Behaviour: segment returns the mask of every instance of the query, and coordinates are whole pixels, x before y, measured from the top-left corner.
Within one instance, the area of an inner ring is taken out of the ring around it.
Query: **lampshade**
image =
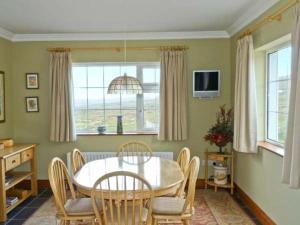
[[[141,84],[139,80],[136,78],[131,76],[127,76],[126,72],[123,76],[120,76],[112,80],[108,88],[108,94],[121,94],[119,93],[126,94],[141,94],[143,93],[143,89]]]

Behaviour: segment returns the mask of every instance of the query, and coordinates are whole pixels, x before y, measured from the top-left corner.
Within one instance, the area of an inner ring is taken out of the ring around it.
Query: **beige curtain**
[[[161,63],[160,61],[161,68],[160,91],[160,128],[158,138],[160,140],[179,141],[187,139],[187,90],[185,58],[185,52],[180,50],[169,51],[166,50],[161,52]]]
[[[71,56],[69,52],[52,52],[50,56],[50,81],[51,85],[50,89],[51,101],[51,109],[50,132],[50,140],[56,142],[71,142],[76,140],[76,135],[73,116],[73,99],[72,95],[73,89],[72,84],[71,69],[72,71],[71,62]]]
[[[235,87],[234,115],[234,130],[233,147],[236,151],[240,152],[249,153],[257,153],[257,120],[256,97],[256,87],[254,67],[254,53],[252,36],[250,35],[240,39],[237,43],[236,68]]]
[[[288,184],[292,188],[300,188],[300,9],[298,5],[295,21],[295,25],[293,29],[292,36],[292,59],[291,82],[290,96],[289,107],[288,122],[287,135],[285,143],[285,150],[283,162],[283,174],[282,179],[284,183]]]

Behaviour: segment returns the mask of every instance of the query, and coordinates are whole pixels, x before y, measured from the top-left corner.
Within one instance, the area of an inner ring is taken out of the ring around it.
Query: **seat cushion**
[[[172,215],[176,215],[184,213],[183,212],[184,205],[185,203],[185,199],[176,197],[156,197],[158,198],[154,198],[152,212],[156,214]]]
[[[65,205],[65,209],[68,215],[93,215],[94,213],[94,211],[92,203],[91,198],[80,198],[76,199],[68,199]],[[101,205],[100,202],[97,202],[98,208],[101,209]]]

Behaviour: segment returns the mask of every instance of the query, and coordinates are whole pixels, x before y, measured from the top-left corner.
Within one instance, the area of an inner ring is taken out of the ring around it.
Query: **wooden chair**
[[[176,223],[181,222],[186,225],[189,224],[189,221],[192,217],[194,213],[194,203],[196,184],[197,179],[200,165],[200,161],[199,157],[193,157],[189,165],[187,172],[189,181],[187,194],[185,198],[175,197],[158,197],[153,199],[152,217],[153,223],[155,225],[159,223]],[[187,178],[185,178],[186,183]]]
[[[178,163],[183,173],[185,174],[188,168],[190,159],[190,149],[186,147],[184,147],[180,152],[177,159],[177,163]]]
[[[139,156],[142,158],[144,158],[144,162],[145,161],[149,160],[152,156],[152,151],[150,147],[146,143],[139,141],[130,141],[126,143],[125,143],[120,146],[118,151],[117,154],[118,157],[122,157],[126,158],[125,161],[127,161],[131,163],[135,163],[133,159],[133,156]]]
[[[73,174],[75,174],[80,168],[81,170],[81,168],[86,162],[86,161],[83,155],[80,151],[81,150],[75,149],[72,152],[71,156],[72,170]]]
[[[52,191],[54,196],[57,209],[57,216],[60,220],[60,225],[66,225],[70,224],[70,221],[89,220],[94,224],[95,216],[92,204],[91,198],[76,198],[76,194],[69,174],[67,168],[62,160],[56,157],[57,158],[52,159],[49,165],[48,170],[49,179]],[[68,199],[69,194],[67,193],[66,189],[69,189],[68,193],[70,193],[70,198]]]
[[[153,192],[150,184],[144,179],[133,173],[125,171],[118,172],[113,172],[105,175],[98,179],[95,183],[92,190],[92,200],[96,218],[96,222],[101,225],[106,225],[110,224],[117,225],[138,225],[145,224],[150,225],[151,223],[152,202],[153,196]],[[96,202],[103,202],[99,211],[99,204]],[[106,209],[101,212],[101,208]]]

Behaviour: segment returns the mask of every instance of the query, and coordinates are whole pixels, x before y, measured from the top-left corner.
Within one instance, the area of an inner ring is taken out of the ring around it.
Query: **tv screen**
[[[194,72],[194,91],[218,91],[219,89],[219,71],[198,71]]]

